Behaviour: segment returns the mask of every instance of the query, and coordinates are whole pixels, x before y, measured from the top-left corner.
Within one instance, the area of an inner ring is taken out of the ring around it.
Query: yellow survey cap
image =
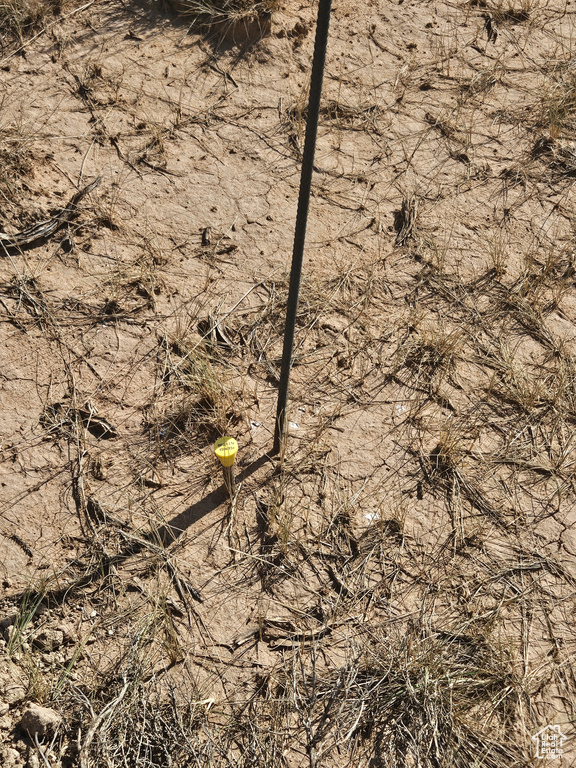
[[[234,463],[235,457],[238,451],[238,443],[234,438],[226,436],[220,438],[215,442],[214,449],[216,455],[224,467],[231,467]]]

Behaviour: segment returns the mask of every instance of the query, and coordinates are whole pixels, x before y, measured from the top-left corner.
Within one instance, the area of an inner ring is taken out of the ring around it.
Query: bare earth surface
[[[316,12],[308,3],[285,2],[273,13],[270,33],[252,44],[220,43],[158,5],[98,0],[81,12],[51,17],[46,31],[20,49],[6,47],[0,60],[0,412],[0,763],[19,767],[268,766],[539,766],[533,735],[548,725],[561,727],[563,755],[548,765],[576,766],[576,687],[574,615],[576,604],[576,244],[573,187],[576,170],[576,7],[556,0],[405,2],[334,0],[289,406],[289,435],[281,457],[270,456]],[[212,444],[223,433],[239,440],[235,497],[229,499]],[[62,717],[33,734],[21,719],[30,702],[51,709]],[[18,240],[16,234],[60,216],[44,239]]]

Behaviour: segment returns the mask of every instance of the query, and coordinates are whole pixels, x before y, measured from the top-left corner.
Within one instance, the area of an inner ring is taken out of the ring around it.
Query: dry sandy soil
[[[262,39],[245,43],[193,25],[159,4],[94,0],[81,8],[55,5],[35,26],[13,21],[19,2],[6,5],[0,67],[0,411],[0,763],[19,767],[278,766],[497,767],[539,765],[533,734],[548,725],[561,726],[563,755],[547,765],[576,766],[576,697],[574,615],[576,604],[576,212],[572,192],[576,170],[576,4],[564,0],[334,1],[290,397],[289,434],[280,457],[270,455],[314,31],[315,5],[281,1]],[[225,433],[239,440],[235,496],[229,498],[213,450],[214,439]],[[55,710],[62,720],[35,736],[20,724],[29,702]]]

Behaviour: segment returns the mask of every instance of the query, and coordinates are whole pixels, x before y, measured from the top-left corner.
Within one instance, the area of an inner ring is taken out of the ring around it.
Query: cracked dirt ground
[[[80,189],[95,185],[46,239],[7,249],[0,261],[0,622],[0,736],[5,764],[67,766],[538,766],[531,736],[547,724],[558,724],[567,738],[561,765],[574,765],[576,525],[574,476],[576,266],[572,186],[576,169],[576,72],[573,65],[574,13],[567,2],[334,2],[326,68],[290,398],[289,435],[282,457],[270,457],[316,7],[287,1],[273,12],[270,34],[251,46],[222,45],[159,5],[98,1],[76,13],[51,17],[43,35],[3,50],[0,62],[0,230],[8,239],[59,216]],[[222,433],[238,439],[237,498],[230,504],[211,446]],[[41,703],[63,715],[61,724],[37,743],[19,724],[27,702]]]

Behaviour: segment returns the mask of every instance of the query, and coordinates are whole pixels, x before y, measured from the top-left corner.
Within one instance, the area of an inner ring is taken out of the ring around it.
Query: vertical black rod
[[[284,337],[282,363],[279,387],[273,451],[278,454],[285,431],[286,410],[289,380],[291,368],[296,319],[308,214],[322,86],[332,0],[319,0],[319,4],[311,79],[304,149],[302,163],[299,197],[295,230],[291,271]]]

